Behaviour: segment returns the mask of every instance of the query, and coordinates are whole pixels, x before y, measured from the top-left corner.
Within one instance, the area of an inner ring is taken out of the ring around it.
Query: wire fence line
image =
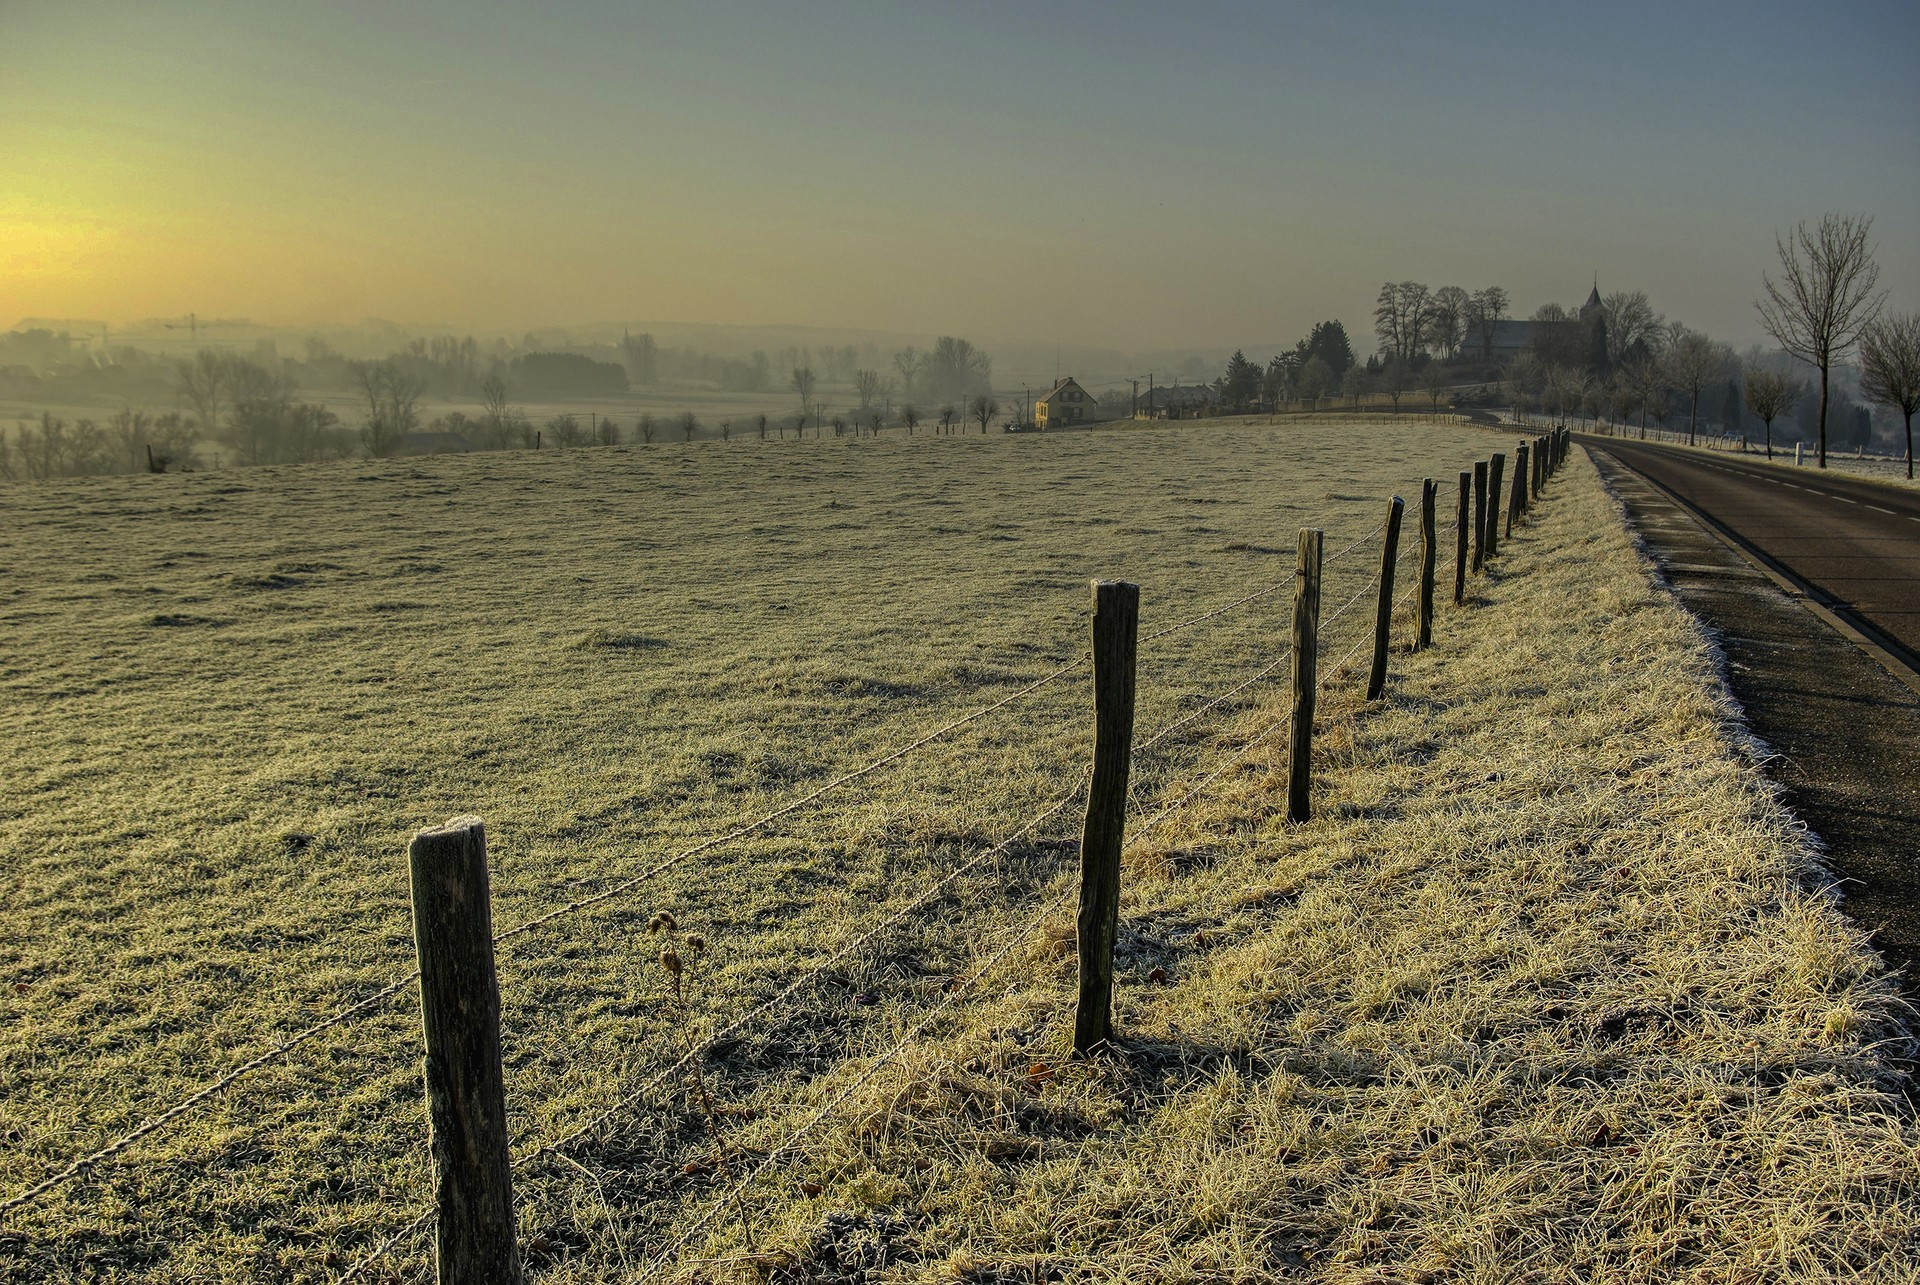
[[[865,928],[840,941],[818,962],[686,1048],[684,1052],[569,1130],[504,1163],[518,1171],[550,1157],[598,1182],[598,1177],[566,1152],[684,1073],[726,1040],[781,1006],[947,894],[959,881],[1027,839],[1068,809],[1095,775],[1089,766],[1063,791],[1006,837],[973,853]],[[1093,664],[1090,649],[1021,686],[746,822],[682,849],[594,893],[577,897],[490,937],[494,946],[510,943],[571,915],[616,899],[705,853],[713,852],[800,812],[830,795]],[[943,993],[895,1043],[877,1056],[644,1266],[636,1281],[653,1280],[704,1230],[886,1067],[896,1061],[946,1013],[971,992],[1073,894],[1071,885],[1055,895],[963,981],[949,981]],[[418,968],[329,1017],[304,1028],[15,1195],[0,1201],[0,1214],[25,1206],[202,1106],[250,1073],[290,1056],[299,1046],[390,1001],[422,978]],[[1125,836],[1124,850],[1131,850],[1185,808],[1312,705],[1303,675],[1295,674],[1300,703],[1262,724],[1212,769]],[[1296,656],[1290,644],[1250,676],[1126,747],[1128,756],[1153,750],[1266,679]],[[420,1235],[438,1216],[431,1204],[361,1257],[338,1279],[352,1282]],[[1138,642],[1151,643],[1272,596],[1300,582],[1292,576],[1152,631]],[[1331,612],[1316,621],[1319,653],[1331,650],[1335,624],[1378,587],[1395,550],[1386,549],[1382,566]],[[1316,668],[1316,687],[1337,675],[1376,635],[1369,631],[1324,670]],[[1320,562],[1322,571],[1379,536],[1390,524],[1384,521]],[[1391,607],[1414,601],[1423,585],[1415,580]],[[1129,775],[1128,797],[1114,807],[1132,813],[1135,776]],[[1130,639],[1125,666],[1137,664]],[[1116,831],[1111,854],[1123,851]],[[1089,802],[1089,834],[1093,834],[1093,803]]]
[[[827,1120],[837,1108],[868,1083],[913,1044],[933,1023],[995,968],[1049,916],[1065,904],[1075,891],[1071,885],[1046,903],[983,964],[963,982],[951,988],[906,1035],[874,1059],[869,1067],[830,1098],[815,1114],[769,1153],[757,1166],[720,1198],[714,1201],[692,1225],[678,1235],[633,1278],[634,1285],[644,1285],[677,1260],[678,1252],[785,1156],[795,1150],[802,1139]]]
[[[838,776],[806,794],[733,829],[690,846],[644,870],[590,896],[576,898],[492,937],[498,947],[566,916],[625,894],[695,857],[742,839],[842,788],[869,775],[1060,680],[1089,663],[1092,653],[1086,652],[1002,698],[955,719],[893,751]],[[209,1102],[248,1075],[284,1059],[322,1033],[369,1012],[404,992],[421,978],[417,968],[389,982],[377,992],[304,1029],[216,1078],[166,1109],[141,1121],[99,1148],[74,1159],[59,1170],[0,1202],[0,1215],[24,1207]]]
[[[723,1040],[735,1034],[823,977],[828,971],[928,905],[961,878],[1014,847],[1062,812],[1078,797],[1090,776],[1090,769],[1084,769],[1066,791],[1004,839],[984,849],[934,882],[912,901],[834,948],[829,956],[774,993],[708,1035],[667,1066],[564,1135],[546,1142],[514,1160],[514,1168],[527,1166],[547,1155],[559,1155],[676,1077]],[[431,1207],[360,1261],[343,1281],[392,1250],[433,1213]]]

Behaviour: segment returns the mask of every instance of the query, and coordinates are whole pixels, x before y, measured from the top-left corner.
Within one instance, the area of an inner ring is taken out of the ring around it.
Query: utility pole
[[[1138,377],[1131,379],[1131,405],[1130,416],[1137,418],[1138,412],[1138,384],[1139,382]]]

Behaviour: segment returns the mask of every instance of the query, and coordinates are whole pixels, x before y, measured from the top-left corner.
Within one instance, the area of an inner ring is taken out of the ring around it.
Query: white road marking
[[[1894,511],[1885,509],[1879,506],[1871,505],[1864,505],[1871,510],[1892,516]]]

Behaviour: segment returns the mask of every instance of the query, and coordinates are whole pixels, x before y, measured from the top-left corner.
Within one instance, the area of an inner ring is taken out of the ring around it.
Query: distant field
[[[931,437],[529,453],[66,482],[5,491],[0,530],[1,724],[13,786],[0,801],[0,859],[11,888],[0,916],[0,1199],[307,1023],[371,993],[412,964],[403,845],[413,829],[470,810],[490,823],[500,929],[608,883],[1048,671],[1085,646],[1088,577],[1129,576],[1143,585],[1143,631],[1291,577],[1295,529],[1324,524],[1332,552],[1379,522],[1387,495],[1452,471],[1502,440],[1461,427],[1181,426],[1096,435]],[[729,1015],[980,842],[1004,835],[1080,768],[1088,735],[1083,685],[1062,683],[756,838],[504,948],[501,963],[516,1133],[547,1138],[662,1063],[670,1033],[645,921],[663,905],[703,924],[721,964],[697,997],[702,1013]],[[308,1278],[407,1219],[427,1192],[412,994],[337,1029],[0,1228],[0,1251],[31,1276],[134,1274],[160,1280]],[[1249,675],[1286,634],[1283,593],[1145,649],[1140,724],[1146,729]],[[981,882],[886,954],[948,959],[1060,860],[1039,848]],[[866,1029],[858,1020],[759,1070],[742,1090],[777,1100]],[[1147,803],[1218,731],[1203,721],[1167,761],[1142,763],[1137,793]],[[1377,552],[1369,545],[1329,572],[1328,595],[1361,585]],[[527,1215],[551,1236],[571,1223],[532,1192]]]
[[[720,438],[722,421],[731,420],[734,438],[757,436],[755,416],[768,415],[770,437],[784,424],[790,425],[799,403],[793,392],[730,392],[692,385],[631,390],[616,396],[570,398],[565,401],[517,398],[513,404],[536,428],[555,415],[574,414],[585,428],[590,415],[615,419],[624,441],[637,440],[636,422],[640,414],[651,414],[661,422],[656,443],[684,440],[682,432],[672,421],[691,410],[701,423],[695,440]],[[191,415],[192,407],[175,394],[124,399],[103,397],[82,404],[0,399],[0,430],[12,435],[20,421],[35,422],[43,410],[71,421],[89,417],[102,425],[125,405],[157,413],[177,410]],[[364,420],[365,400],[345,389],[297,389],[295,399],[326,405],[351,430]],[[423,397],[418,406],[421,428],[456,411],[475,418],[484,410],[477,397]],[[858,398],[849,385],[819,388],[814,399],[826,404],[828,420],[835,414],[853,415]],[[1018,404],[1018,392],[1000,395],[1006,412],[994,419],[995,432]],[[201,443],[201,454],[208,465],[226,450],[215,440]],[[924,422],[937,422],[938,404],[920,407]],[[825,436],[833,436],[829,422]]]

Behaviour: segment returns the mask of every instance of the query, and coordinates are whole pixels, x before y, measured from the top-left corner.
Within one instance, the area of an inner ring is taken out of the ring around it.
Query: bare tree
[[[1771,424],[1777,418],[1790,412],[1803,387],[1788,374],[1768,367],[1749,364],[1744,371],[1744,400],[1749,411],[1762,420],[1765,427],[1765,457],[1771,460]]]
[[[658,427],[655,417],[650,413],[641,413],[637,419],[636,428],[643,442],[650,444],[653,440]]]
[[[1406,361],[1397,357],[1386,361],[1378,376],[1378,387],[1388,394],[1393,409],[1397,412],[1401,398],[1413,383],[1412,373]]]
[[[731,418],[723,418],[719,423],[719,429],[722,441],[730,441],[732,424],[733,422]]]
[[[950,433],[953,425],[958,417],[956,409],[953,405],[943,405],[938,414],[943,433]]]
[[[858,401],[858,409],[863,414],[870,409],[874,401],[880,397],[882,392],[882,377],[877,370],[861,369],[854,372],[853,380],[854,388]]]
[[[179,391],[193,407],[205,432],[212,433],[220,431],[219,412],[228,400],[232,367],[229,357],[209,349],[198,350],[193,360],[176,363],[176,372]]]
[[[1725,375],[1729,363],[1724,350],[1705,335],[1696,331],[1684,331],[1665,354],[1662,362],[1671,385],[1689,397],[1688,445],[1694,445],[1696,439],[1698,402],[1702,389]]]
[[[1820,375],[1817,458],[1819,468],[1826,468],[1827,424],[1831,365],[1854,345],[1862,329],[1874,320],[1886,296],[1874,290],[1879,274],[1868,239],[1873,221],[1869,216],[1827,214],[1813,231],[1802,221],[1788,239],[1775,238],[1782,276],[1779,283],[1763,273],[1764,298],[1756,304],[1764,330],[1787,352],[1816,366]]]
[[[355,382],[368,402],[367,415],[361,431],[361,439],[370,455],[379,458],[392,455],[406,435],[414,431],[418,426],[417,403],[425,388],[424,378],[391,357],[383,361],[350,363]]]
[[[1621,377],[1639,414],[1640,439],[1644,441],[1647,415],[1665,398],[1666,388],[1660,362],[1649,356],[1642,356],[1629,362],[1621,368]]]
[[[914,346],[907,346],[898,350],[893,354],[892,361],[893,366],[898,375],[903,396],[911,396],[915,383],[924,369],[925,357]]]
[[[690,443],[701,426],[696,413],[690,410],[682,413],[678,420],[678,424],[683,432],[685,441]]]
[[[1920,314],[1907,313],[1879,318],[1864,327],[1859,338],[1863,390],[1869,398],[1900,411],[1904,424],[1907,479],[1913,479],[1912,417],[1920,405]]]
[[[1532,397],[1545,386],[1545,373],[1532,353],[1521,353],[1508,365],[1503,383],[1512,407],[1515,420],[1523,423]]]
[[[985,434],[991,417],[999,411],[999,403],[988,395],[982,394],[973,399],[969,407],[972,417],[980,423],[981,433]]]
[[[1659,314],[1655,312],[1645,291],[1612,291],[1601,301],[1606,326],[1606,355],[1610,366],[1618,367],[1637,344],[1651,345],[1661,322]]]
[[[991,358],[964,338],[941,336],[923,363],[925,389],[931,396],[963,402],[977,390],[983,395],[990,390],[991,372]]]
[[[759,439],[765,441],[767,434],[767,429],[769,422],[769,418],[766,414],[762,413],[755,416],[756,425]]]
[[[1505,318],[1509,302],[1507,293],[1503,288],[1495,286],[1476,291],[1470,297],[1468,324],[1468,331],[1479,340],[1482,348],[1482,359],[1490,361],[1492,357],[1492,344],[1499,322]]]
[[[545,432],[548,438],[561,448],[573,448],[582,445],[586,439],[575,415],[570,413],[563,413],[550,418],[544,425]]]
[[[624,335],[621,344],[626,369],[630,379],[635,386],[650,386],[656,381],[658,352],[656,342],[650,334],[643,333],[638,335]]]
[[[124,454],[129,472],[140,472],[146,467],[141,459],[141,450],[151,444],[152,417],[145,412],[125,407],[108,420],[110,437],[119,451]]]
[[[1416,353],[1424,349],[1432,327],[1433,297],[1426,285],[1408,280],[1400,283],[1384,282],[1377,297],[1374,315],[1375,332],[1383,358],[1397,358],[1410,362]]]
[[[867,419],[870,435],[877,436],[880,431],[884,421],[883,411],[877,407],[871,407],[867,412]]]
[[[906,403],[901,408],[899,413],[901,421],[909,430],[910,436],[914,434],[917,424],[920,420],[920,411],[911,403]]]
[[[1422,371],[1420,378],[1421,386],[1429,397],[1432,411],[1437,414],[1440,402],[1448,387],[1446,374],[1438,361],[1429,361]]]
[[[817,382],[815,374],[810,365],[793,368],[790,388],[799,395],[803,417],[807,413],[811,397]]]
[[[834,414],[829,421],[834,430],[836,438],[840,438],[844,436],[846,425],[845,415],[840,414]]]
[[[1444,286],[1433,292],[1432,300],[1431,339],[1445,357],[1455,357],[1464,338],[1472,299],[1465,290],[1458,286]]]

